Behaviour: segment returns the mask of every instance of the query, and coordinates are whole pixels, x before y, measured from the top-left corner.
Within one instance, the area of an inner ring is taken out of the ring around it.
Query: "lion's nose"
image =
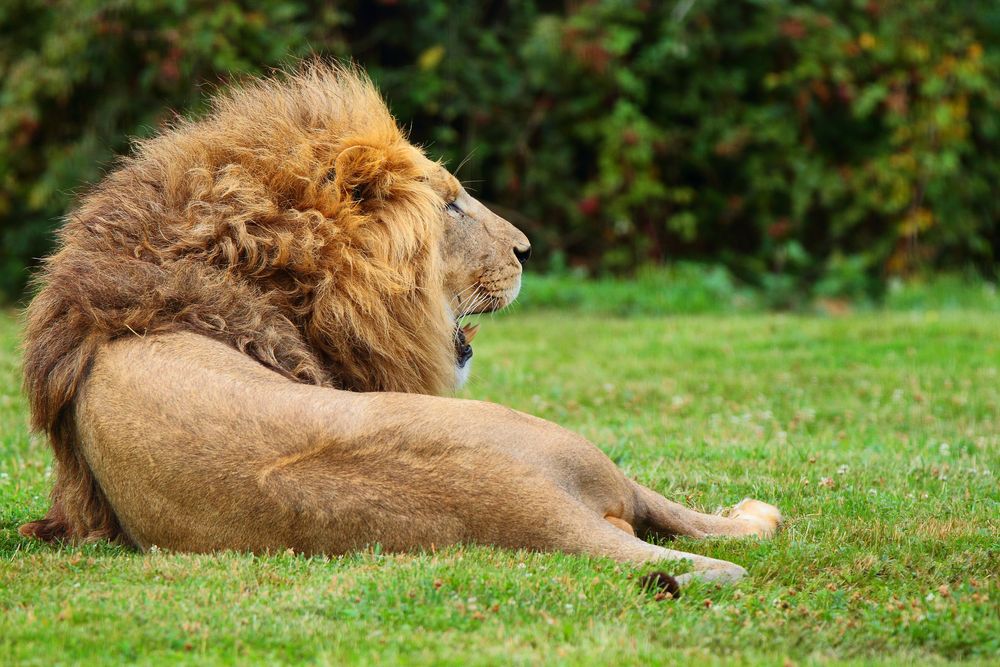
[[[513,252],[518,262],[523,265],[527,262],[530,257],[531,253],[531,249],[530,245],[527,245],[522,248],[514,247]]]

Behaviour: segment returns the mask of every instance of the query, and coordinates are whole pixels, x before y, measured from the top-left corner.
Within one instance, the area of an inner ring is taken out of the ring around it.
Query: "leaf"
[[[443,45],[438,44],[427,49],[420,55],[417,62],[420,69],[426,71],[435,69],[440,63],[444,57],[446,50]]]

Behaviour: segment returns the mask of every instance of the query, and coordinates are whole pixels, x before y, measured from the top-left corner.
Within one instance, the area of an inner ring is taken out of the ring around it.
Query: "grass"
[[[220,664],[255,662],[493,664],[497,663],[638,664],[927,663],[962,660],[994,665],[1000,656],[1000,311],[956,309],[938,312],[862,312],[838,318],[759,314],[616,318],[605,315],[531,310],[486,320],[477,344],[475,377],[465,395],[497,401],[561,423],[596,441],[628,474],[677,499],[711,512],[750,495],[778,505],[788,517],[785,529],[772,541],[678,540],[675,547],[737,562],[749,568],[750,577],[734,586],[694,585],[677,601],[658,601],[635,585],[636,569],[603,560],[473,548],[409,555],[367,553],[331,559],[294,556],[141,554],[105,545],[54,548],[22,539],[15,529],[46,510],[50,457],[43,440],[30,434],[18,376],[17,327],[12,318],[0,315],[0,664],[53,664],[85,661]]]
[[[679,262],[664,266],[641,268],[634,277],[585,279],[583,274],[572,271],[530,276],[530,298],[517,306],[523,311],[556,309],[565,312],[622,316],[650,315],[759,313],[770,309],[791,310],[824,314],[881,310],[904,312],[976,310],[982,312],[1000,312],[1000,293],[996,284],[970,274],[940,274],[906,281],[891,280],[877,301],[859,285],[850,293],[816,289],[812,298],[789,276],[772,276],[765,286],[755,288],[740,282],[723,266],[699,263]]]

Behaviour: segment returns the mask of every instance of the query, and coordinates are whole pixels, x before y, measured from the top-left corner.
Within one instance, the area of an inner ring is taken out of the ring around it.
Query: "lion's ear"
[[[333,175],[334,184],[342,200],[348,199],[358,202],[370,199],[380,199],[387,193],[391,177],[387,168],[388,156],[384,149],[367,145],[353,145],[342,150],[335,160]]]

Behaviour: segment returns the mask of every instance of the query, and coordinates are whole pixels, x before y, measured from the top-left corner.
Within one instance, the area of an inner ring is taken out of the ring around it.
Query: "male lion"
[[[658,547],[635,536],[771,535],[781,519],[776,507],[747,499],[728,517],[703,514],[681,506],[626,478],[596,446],[557,426],[494,404],[430,396],[453,390],[468,367],[472,330],[459,329],[458,316],[502,309],[516,297],[530,248],[526,236],[471,197],[448,172],[407,141],[369,80],[349,68],[314,65],[295,75],[257,82],[218,98],[205,119],[184,122],[143,143],[72,212],[59,236],[60,250],[46,261],[27,318],[24,377],[36,428],[47,432],[55,452],[57,475],[49,515],[20,528],[23,534],[46,540],[113,540],[137,546],[199,552],[226,549],[340,554],[377,543],[394,552],[466,542],[606,556],[631,563],[687,559],[694,576],[733,580],[746,572],[735,564]]]

